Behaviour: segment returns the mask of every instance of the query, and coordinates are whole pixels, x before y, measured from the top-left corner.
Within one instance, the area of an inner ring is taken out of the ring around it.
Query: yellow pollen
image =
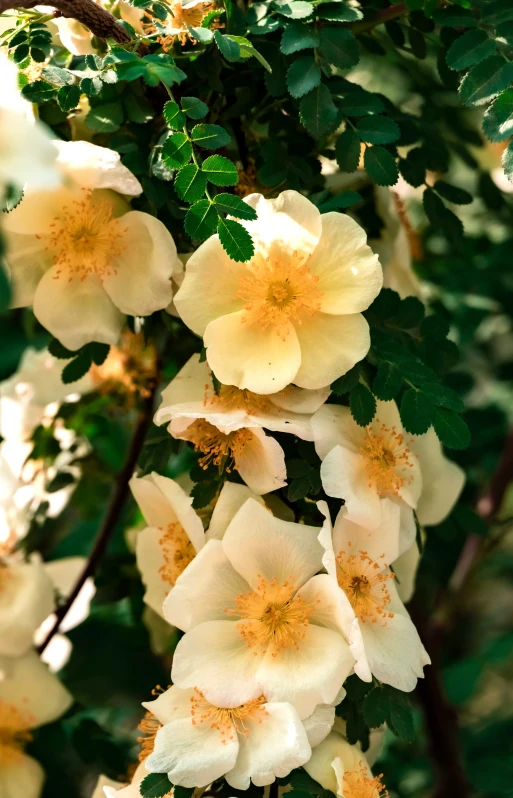
[[[237,468],[238,461],[245,447],[253,438],[252,432],[245,428],[226,434],[221,431],[204,419],[196,419],[185,431],[183,437],[193,443],[195,451],[204,453],[198,462],[203,469],[207,469],[209,465],[224,466],[227,472]]]
[[[169,52],[177,41],[182,46],[186,44],[188,40],[195,44],[197,40],[190,34],[189,28],[201,27],[201,23],[206,15],[217,8],[216,2],[206,2],[200,3],[190,8],[183,7],[181,0],[169,3],[164,2],[168,9],[168,17],[164,22],[160,21],[146,8],[145,15],[148,21],[143,21],[143,30],[146,35],[162,32],[162,36],[156,39],[165,52]],[[215,18],[209,25],[209,29],[217,29],[224,26]],[[172,30],[174,32],[166,35],[166,29]]]
[[[144,761],[154,750],[155,740],[156,735],[162,725],[150,711],[146,711],[144,717],[138,725],[139,730],[142,732],[142,736],[138,737],[137,741],[141,746],[141,750],[138,756],[140,762]],[[164,692],[164,689],[159,685],[152,690],[152,695],[157,696]]]
[[[151,390],[157,376],[157,353],[153,344],[145,342],[143,333],[135,334],[125,329],[122,334],[119,346],[112,346],[106,360],[100,366],[92,364],[89,374],[100,394],[107,395],[121,395],[124,400],[124,409],[132,407],[138,395],[145,398],[151,395]]]
[[[367,769],[360,762],[361,766],[358,770],[345,771],[343,778],[343,790],[344,798],[388,798],[389,794],[382,782],[383,773],[375,777],[370,776]]]
[[[305,318],[312,316],[320,310],[320,300],[323,294],[316,287],[319,277],[311,273],[307,265],[296,266],[294,262],[297,257],[297,251],[290,259],[272,260],[268,258],[259,265],[253,265],[250,273],[241,277],[239,281],[239,291],[234,296],[245,303],[245,312],[243,322],[250,324],[260,324],[264,330],[270,327],[275,329],[280,338],[286,339],[290,323],[301,324]]]
[[[163,555],[164,563],[159,569],[159,573],[163,582],[167,583],[170,587],[174,586],[177,579],[193,559],[196,552],[183,527],[179,522],[169,523],[159,540],[159,544]]]
[[[371,559],[365,551],[361,550],[353,553],[342,551],[337,555],[337,577],[339,585],[345,593],[350,602],[359,621],[375,623],[379,621],[385,626],[388,618],[393,618],[394,614],[385,610],[391,600],[386,582],[394,577],[393,573],[384,572],[387,566],[384,562],[379,563]],[[384,555],[379,558],[383,559]]]
[[[113,204],[103,200],[94,203],[91,190],[84,190],[83,199],[73,201],[68,205],[63,207],[62,211],[50,225],[50,232],[47,238],[47,250],[53,257],[53,262],[58,268],[57,277],[67,271],[70,281],[74,275],[83,280],[89,275],[94,274],[101,279],[106,275],[117,274],[111,262],[125,250],[123,240],[126,230],[118,219],[113,216]]]
[[[266,700],[263,695],[236,707],[230,708],[222,708],[208,702],[201,691],[195,687],[194,694],[191,698],[191,710],[192,724],[197,726],[208,721],[210,728],[220,731],[222,743],[226,743],[229,739],[234,741],[236,733],[247,737],[248,731],[246,724],[247,719],[257,719],[260,724],[267,712],[262,706]]]
[[[412,451],[408,448],[404,435],[397,432],[396,428],[381,424],[377,433],[373,427],[368,427],[360,452],[366,460],[365,468],[369,479],[369,487],[374,487],[379,495],[398,495],[400,489],[413,479],[403,473],[405,468],[414,468]]]
[[[267,580],[259,575],[257,589],[247,594],[240,594],[235,599],[236,609],[225,609],[227,614],[236,616],[252,623],[240,623],[238,627],[249,648],[256,648],[255,654],[270,647],[273,657],[282,649],[291,646],[299,650],[299,641],[305,637],[310,615],[318,602],[306,602],[302,596],[297,596],[297,590],[291,579],[279,584],[276,579]]]
[[[217,405],[228,411],[243,410],[250,415],[266,412],[270,408],[271,404],[266,397],[253,393],[246,389],[240,389],[234,386],[230,386],[222,385],[218,394],[212,391],[211,386],[205,385],[205,393],[204,404]]]
[[[0,767],[17,763],[22,759],[24,746],[32,739],[30,728],[34,724],[34,720],[29,713],[25,712],[1,699],[0,700]]]

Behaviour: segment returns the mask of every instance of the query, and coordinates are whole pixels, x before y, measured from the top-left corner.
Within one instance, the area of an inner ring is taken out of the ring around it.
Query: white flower
[[[56,166],[57,150],[51,139],[49,130],[40,122],[31,118],[31,106],[19,93],[17,79],[17,68],[0,52],[0,84],[2,88],[0,95],[0,198],[7,184],[12,184],[21,188],[29,181],[35,188],[44,189],[54,188],[60,184],[60,176]]]
[[[366,244],[366,234],[348,215],[329,213],[322,216],[313,204],[296,191],[284,191],[277,199],[267,200],[255,193],[244,199],[259,215],[255,222],[243,222],[255,242],[255,256],[246,264],[236,263],[227,256],[216,234],[202,244],[188,261],[184,281],[175,298],[176,308],[187,325],[204,339],[209,366],[222,383],[262,394],[276,393],[291,383],[310,390],[325,387],[364,357],[369,349],[369,328],[361,312],[369,306],[381,288],[382,274],[378,259]]]
[[[163,392],[161,405],[155,416],[155,424],[169,423],[168,430],[173,437],[191,441],[202,456],[199,461],[205,468],[211,463],[218,465],[226,463],[228,469],[235,468],[251,489],[260,494],[269,492],[286,485],[286,471],[283,449],[274,438],[264,434],[263,429],[293,434],[305,440],[313,440],[313,435],[310,420],[312,413],[319,408],[329,395],[329,389],[309,391],[291,386],[274,395],[263,396],[231,386],[222,386],[216,394],[208,364],[199,362],[199,355],[193,355],[175,378]]]
[[[201,519],[192,507],[192,500],[175,481],[155,473],[141,478],[133,477],[129,484],[148,526],[139,532],[136,539],[136,559],[146,590],[144,601],[163,618],[162,607],[164,600],[180,575],[210,537],[221,538],[235,514],[249,497],[258,498],[245,486],[226,482],[221,491],[211,518],[209,532],[205,535]]]
[[[179,578],[164,602],[164,617],[186,632],[178,644],[173,658],[172,681],[181,688],[197,687],[209,701],[219,706],[238,706],[264,695],[267,701],[292,703],[301,718],[311,716],[317,704],[332,704],[353,665],[353,658],[341,633],[337,630],[338,588],[327,574],[316,575],[322,567],[322,549],[317,539],[319,532],[317,528],[276,519],[253,499],[248,499],[233,519],[221,540],[210,539]]]
[[[232,787],[244,790],[250,786],[250,779],[256,786],[264,786],[274,782],[276,777],[286,777],[291,770],[304,764],[312,753],[307,733],[296,711],[290,704],[281,702],[267,702],[263,695],[237,706],[221,707],[209,702],[198,688],[183,690],[173,686],[152,701],[143,704],[163,726],[156,733],[154,749],[146,761],[146,768],[152,772],[167,773],[171,782],[187,787],[204,786],[223,776]],[[330,731],[330,723],[324,731],[323,738]],[[332,724],[335,710],[330,709]]]
[[[30,452],[32,447],[30,443],[22,443],[16,441],[3,441],[0,445],[0,556],[7,554],[11,551],[18,540],[24,537],[28,530],[30,521],[29,506],[33,496],[33,492],[30,488],[26,490],[20,478],[21,471],[24,462]]]
[[[93,35],[89,29],[78,21],[74,19],[63,17],[57,17],[54,21],[58,30],[58,35],[62,46],[74,55],[83,55],[92,54],[97,52],[97,48],[93,46]]]
[[[124,786],[120,784],[116,785],[109,782],[105,777],[100,777],[104,780],[101,785],[102,791],[100,792],[97,784],[98,796],[95,792],[92,798],[104,798],[105,795],[108,798],[141,798],[140,785],[142,781],[148,774],[144,761],[138,765],[130,784]]]
[[[116,795],[116,790],[123,787],[122,783],[113,780],[103,775],[100,775],[97,782],[96,786],[91,798],[105,798],[105,795],[109,795],[105,789],[105,788],[109,788],[113,792],[110,794]]]
[[[0,656],[18,657],[24,653],[31,647],[35,631],[55,607],[53,585],[39,556],[34,554],[29,562],[18,562],[13,558],[0,562]]]
[[[59,143],[59,165],[68,182],[66,187],[53,191],[37,191],[29,187],[20,205],[6,217],[4,224],[7,235],[7,260],[13,284],[13,307],[32,305],[37,319],[71,351],[90,341],[112,344],[117,342],[126,314],[144,316],[169,305],[172,295],[171,277],[178,260],[174,241],[164,225],[154,217],[139,211],[132,211],[124,195],[134,196],[142,192],[139,182],[120,162],[119,153],[82,141]]]
[[[371,681],[373,675],[382,682],[407,692],[414,689],[418,678],[423,677],[423,669],[430,661],[407,611],[399,598],[394,582],[394,575],[388,567],[397,545],[395,532],[388,527],[381,527],[371,532],[347,520],[344,507],[339,513],[332,532],[327,503],[319,502],[319,508],[326,518],[319,539],[325,550],[323,563],[333,583],[339,585],[339,622],[355,659],[354,672],[365,681]]]
[[[325,789],[343,798],[385,798],[389,795],[382,782],[382,774],[374,778],[366,757],[358,747],[349,744],[339,732],[333,730],[324,741],[313,750],[311,759],[304,765],[306,772],[319,783]]]
[[[422,476],[422,489],[419,499],[416,512],[420,523],[426,526],[433,526],[439,524],[449,515],[458,499],[465,482],[465,472],[456,464],[444,456],[442,446],[432,426],[427,433],[413,438],[412,447],[413,452],[417,455]]]
[[[56,677],[51,674],[34,651],[20,658],[8,659],[0,658],[0,795],[8,797],[39,798],[44,780],[44,773],[38,762],[24,752],[25,744],[30,741],[32,729],[51,722],[61,716],[71,706],[72,698]]]

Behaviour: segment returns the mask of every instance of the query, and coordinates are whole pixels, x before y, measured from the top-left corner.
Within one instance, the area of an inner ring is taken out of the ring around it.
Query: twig
[[[96,36],[103,39],[110,38],[121,44],[128,42],[131,38],[129,33],[119,24],[116,18],[99,3],[94,0],[50,0],[49,5],[57,10],[63,17],[75,19],[84,25]],[[19,3],[14,0],[0,0],[0,15],[8,10],[19,8],[30,9],[38,5],[39,0],[23,0]]]
[[[154,391],[144,401],[124,465],[116,480],[116,487],[93,548],[86,564],[72,591],[56,613],[56,621],[38,650],[41,655],[59,629],[61,624],[74,603],[87,579],[94,575],[122,512],[125,502],[129,495],[129,481],[132,476],[148,429],[152,419]]]
[[[353,33],[362,33],[384,23],[408,14],[409,10],[405,2],[399,2],[379,11],[374,18],[375,19],[364,20],[352,23],[348,26]]]

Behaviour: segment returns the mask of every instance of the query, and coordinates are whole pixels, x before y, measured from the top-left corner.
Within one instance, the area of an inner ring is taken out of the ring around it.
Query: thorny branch
[[[128,42],[131,38],[129,33],[118,22],[114,16],[101,5],[93,0],[50,0],[49,5],[57,10],[61,16],[77,20],[85,26],[96,36],[103,39],[112,39],[121,44]],[[19,8],[31,9],[39,4],[39,0],[25,0],[21,3],[14,0],[0,0],[0,14],[12,9]]]

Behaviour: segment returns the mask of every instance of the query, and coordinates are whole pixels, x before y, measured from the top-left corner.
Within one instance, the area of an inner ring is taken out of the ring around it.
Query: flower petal
[[[45,250],[44,244],[34,236],[15,233],[6,233],[7,254],[6,258],[13,294],[10,308],[25,307],[32,304],[37,286],[44,274],[51,264],[51,260]]]
[[[328,496],[345,499],[346,517],[354,522],[371,529],[377,528],[381,521],[381,507],[379,495],[369,484],[365,468],[365,460],[360,454],[356,454],[341,446],[337,445],[326,457],[321,464],[321,478],[324,489]]]
[[[156,717],[159,722],[164,725],[178,719],[187,718],[191,718],[191,698],[194,694],[194,690],[190,689],[186,690],[182,690],[176,686],[172,686],[158,695],[156,699],[142,703],[143,706]]]
[[[459,466],[444,456],[441,444],[432,427],[424,435],[415,437],[411,447],[418,456],[422,475],[422,490],[417,507],[417,513],[420,524],[429,526],[441,523],[449,514],[457,501],[465,482],[465,474]]]
[[[31,647],[35,631],[40,625],[53,611],[55,606],[53,585],[46,573],[42,562],[35,554],[29,563],[12,563],[0,568],[0,655],[17,657],[23,654]]]
[[[305,414],[310,415],[317,411],[326,401],[331,393],[330,389],[326,387],[315,390],[306,390],[293,385],[289,385],[284,390],[269,396],[269,401],[277,407],[286,411],[298,414]]]
[[[301,365],[293,382],[301,387],[309,389],[318,389],[328,385],[351,369],[354,365],[365,357],[370,347],[370,337],[368,323],[361,314],[343,315],[330,315],[323,313],[318,313],[310,318],[305,319],[301,325],[295,327],[301,351]]]
[[[227,528],[238,511],[250,497],[265,507],[264,500],[245,485],[226,481],[220,493],[212,514],[206,535],[207,539],[222,539]]]
[[[296,331],[290,323],[283,336],[279,336],[274,328],[263,329],[260,325],[243,323],[247,312],[241,311],[223,316],[210,323],[205,330],[204,341],[207,351],[207,360],[217,378],[223,383],[252,391],[259,394],[273,393],[281,390],[294,381],[301,363],[301,352]]]
[[[236,467],[241,477],[252,490],[259,495],[272,492],[286,485],[286,470],[284,452],[279,443],[271,436],[266,435],[263,430],[256,427],[248,431],[250,435],[240,454],[236,459]]]
[[[258,217],[256,221],[243,223],[254,239],[256,250],[266,256],[271,253],[276,255],[298,253],[298,266],[315,249],[322,232],[321,216],[316,206],[297,191],[287,190],[280,193],[277,198],[268,200],[259,194],[251,194],[245,198],[245,202],[256,210]]]
[[[45,775],[42,767],[34,758],[22,754],[22,757],[13,764],[3,763],[0,772],[0,795],[4,798],[36,798],[40,798],[42,791]]]
[[[162,222],[146,213],[135,211],[131,211],[122,217],[121,222],[126,228],[121,244],[123,250],[112,262],[111,271],[104,276],[103,283],[105,290],[117,308],[128,315],[145,316],[166,307],[172,299],[172,291],[171,278],[178,262],[176,247],[172,237]]]
[[[348,407],[331,404],[324,404],[312,417],[312,426],[316,451],[320,458],[324,459],[337,444],[355,453],[359,453],[361,449],[366,433],[366,429],[358,426],[354,420]]]
[[[0,698],[26,711],[31,716],[31,728],[47,724],[58,718],[67,711],[73,702],[73,698],[57,678],[52,674],[34,650],[21,657],[15,658],[8,658],[0,660],[0,669],[5,677],[0,680]]]
[[[335,706],[321,704],[317,706],[312,715],[302,721],[304,727],[311,747],[313,748],[325,739],[332,729],[335,718]]]
[[[144,602],[163,618],[163,603],[169,592],[170,585],[162,579],[159,572],[165,565],[164,553],[159,541],[162,537],[162,530],[154,527],[147,527],[138,533],[136,540],[136,556],[137,566],[141,574],[142,581],[146,588]]]
[[[200,518],[192,506],[192,497],[188,496],[176,481],[153,472],[150,476],[154,486],[159,491],[161,499],[157,499],[153,493],[151,501],[156,503],[152,509],[146,506],[145,516],[153,518],[155,512],[155,518],[151,525],[165,526],[177,520],[184,529],[195,549],[199,551],[204,545],[204,532],[202,523]],[[157,515],[156,510],[159,506],[158,516],[162,512],[162,518],[164,507],[159,503],[163,499],[167,507],[167,516],[163,523],[155,523]],[[131,486],[141,481],[141,480],[132,479]]]
[[[381,507],[381,520],[378,527],[371,530],[347,519],[347,510],[343,506],[336,518],[333,534],[333,544],[335,553],[346,550],[350,543],[353,550],[364,550],[373,561],[381,560],[389,565],[395,561],[401,552],[400,537],[400,509],[399,504],[389,499],[382,499],[380,503]]]
[[[383,273],[378,258],[366,243],[367,237],[362,227],[346,214],[331,212],[321,215],[322,225],[322,235],[308,263],[309,269],[320,278],[316,286],[322,292],[321,309],[324,313],[335,314],[350,314],[359,313],[368,308],[379,292],[383,281]]]
[[[137,196],[142,193],[142,186],[135,177],[121,162],[120,154],[108,148],[99,146],[86,141],[63,141],[59,140],[54,142],[58,150],[57,164],[80,188],[95,189],[111,189],[123,195],[130,196]]]
[[[75,277],[68,281],[64,275],[57,275],[60,268],[53,266],[42,278],[35,292],[33,309],[36,317],[45,328],[51,333],[66,347],[73,351],[92,341],[108,344],[117,343],[125,318],[114,305],[97,279],[93,277],[82,280]]]

